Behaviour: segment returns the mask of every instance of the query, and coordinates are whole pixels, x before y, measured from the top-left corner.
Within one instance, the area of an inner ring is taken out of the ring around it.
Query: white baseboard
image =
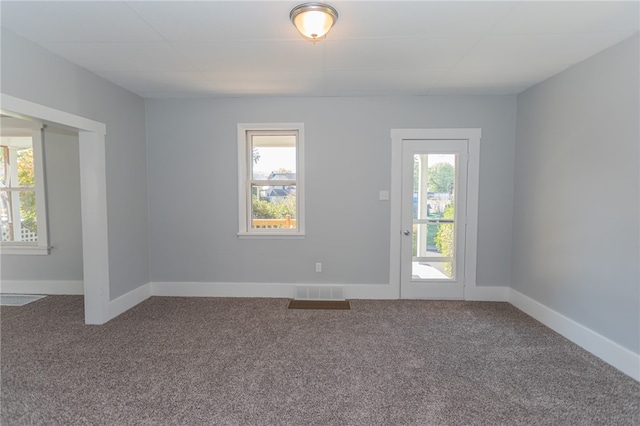
[[[509,299],[509,287],[489,286],[476,286],[475,288],[465,289],[465,300],[474,301],[484,301],[507,302]]]
[[[282,283],[242,283],[194,282],[152,282],[152,295],[159,296],[188,297],[256,297],[279,298],[293,298],[295,294],[295,287],[310,285],[318,287],[324,284]],[[327,284],[327,286],[334,286],[338,285],[344,287],[345,299],[387,300],[398,299],[398,290],[388,284],[333,284]],[[508,301],[509,287],[476,287],[473,297],[466,300],[491,301]]]
[[[588,328],[511,288],[509,294],[509,302],[514,306],[594,355],[631,377],[640,382],[640,355],[616,343]]]
[[[211,282],[207,283],[197,282],[152,282],[152,294],[156,296],[195,297],[255,297],[278,298],[294,298],[296,285],[306,285],[308,284],[280,283],[225,283]],[[392,296],[389,285],[344,285],[346,298],[353,299],[389,299],[398,298]],[[317,287],[323,284],[312,284]]]
[[[0,293],[25,294],[62,295],[80,295],[84,294],[84,285],[83,281],[40,280],[2,280],[0,283]]]
[[[345,294],[345,299],[377,300],[392,300],[400,298],[398,289],[388,284],[344,284]]]
[[[107,309],[107,321],[116,317],[152,296],[152,287],[150,283],[147,283],[109,302]]]
[[[276,298],[293,298],[294,294],[294,284],[266,283],[230,283],[208,282],[152,282],[152,295],[157,296],[188,297],[253,297]]]
[[[137,300],[140,296],[137,292],[149,292],[141,301],[152,295],[163,296],[188,297],[256,297],[279,298],[293,298],[295,285],[309,285],[320,286],[324,284],[268,283],[230,283],[208,282],[151,282],[111,302],[115,306],[121,303],[127,304],[126,299]],[[84,291],[82,281],[12,281],[3,280],[0,284],[0,292],[7,293],[38,294],[57,294],[82,295]],[[345,298],[350,299],[376,299],[389,300],[398,299],[397,289],[388,284],[342,284],[345,289]],[[507,301],[509,288],[505,287],[476,287],[474,294],[466,300],[499,301]],[[142,290],[145,286],[149,286],[147,290]]]
[[[152,295],[157,296],[190,297],[254,297],[277,298],[295,298],[295,287],[307,285],[320,286],[324,284],[273,283],[228,283],[210,282],[206,283],[200,282],[152,282]],[[344,284],[345,298],[350,299],[397,299],[397,293],[389,284]],[[341,284],[325,284],[329,286],[335,286]]]

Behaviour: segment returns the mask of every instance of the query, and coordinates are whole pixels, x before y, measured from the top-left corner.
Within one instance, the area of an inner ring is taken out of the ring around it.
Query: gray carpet
[[[103,326],[83,325],[83,302],[80,296],[51,296],[22,307],[1,308],[1,420],[3,425],[39,424],[54,425],[452,425],[640,425],[640,385],[506,303],[435,302],[431,301],[352,301],[350,310],[289,310],[285,299],[151,298]]]

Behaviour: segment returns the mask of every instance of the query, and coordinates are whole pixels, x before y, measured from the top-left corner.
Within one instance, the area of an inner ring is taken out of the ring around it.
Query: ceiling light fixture
[[[291,21],[303,37],[315,41],[327,34],[338,19],[338,13],[333,7],[323,3],[305,3],[297,6],[291,10],[290,15]]]

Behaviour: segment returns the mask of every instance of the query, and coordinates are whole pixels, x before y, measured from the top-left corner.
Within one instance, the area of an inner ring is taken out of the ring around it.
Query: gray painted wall
[[[45,162],[46,166],[48,203],[49,243],[53,248],[49,256],[1,255],[2,266],[0,276],[4,280],[41,280],[82,281],[83,277],[80,193],[80,183],[78,137],[75,133],[49,126],[45,129],[44,144]]]
[[[512,287],[520,292],[635,352],[640,354],[639,201],[639,47],[637,35],[518,95],[517,140],[515,163],[515,191],[513,233]]]
[[[110,279],[110,296],[112,300],[148,282],[149,278],[149,262],[147,212],[145,111],[143,99],[99,77],[52,54],[30,42],[2,29],[2,57],[0,86],[3,93],[55,108],[59,110],[89,118],[106,124],[106,166]],[[12,260],[7,256],[2,258],[3,267],[10,267]]]
[[[389,259],[390,203],[378,200],[378,191],[390,188],[390,130],[395,128],[460,127],[482,127],[479,216],[478,285],[509,286],[515,123],[515,96],[501,97],[314,98],[223,99],[215,100],[147,100],[147,114],[151,282],[242,282],[376,284],[389,283]],[[238,240],[237,147],[236,123],[256,123],[260,122],[301,122],[305,123],[306,175],[306,238],[299,240]],[[323,262],[323,273],[314,272],[314,262]]]

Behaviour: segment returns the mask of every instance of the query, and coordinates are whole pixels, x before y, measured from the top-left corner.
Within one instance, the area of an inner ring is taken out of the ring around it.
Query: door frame
[[[476,274],[477,260],[478,204],[479,172],[479,158],[481,134],[481,128],[427,128],[425,129],[391,129],[392,150],[391,161],[391,177],[390,200],[391,213],[390,222],[390,284],[396,296],[400,298],[401,265],[402,217],[402,157],[404,142],[410,140],[468,140],[467,195],[466,230],[464,276],[465,283],[463,300],[475,300],[477,296]]]

